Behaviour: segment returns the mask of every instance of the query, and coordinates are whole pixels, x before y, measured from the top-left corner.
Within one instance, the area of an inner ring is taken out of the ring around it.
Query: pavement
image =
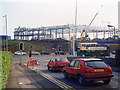
[[[54,88],[52,87],[59,89],[61,88],[59,87],[55,84],[51,82],[43,77],[38,73],[34,71],[27,67],[28,66],[22,65],[22,66],[18,64],[13,64],[12,66],[8,80],[8,84],[7,84],[6,88],[13,88],[11,89],[16,88],[32,88],[36,89],[40,88],[44,89],[42,88]]]

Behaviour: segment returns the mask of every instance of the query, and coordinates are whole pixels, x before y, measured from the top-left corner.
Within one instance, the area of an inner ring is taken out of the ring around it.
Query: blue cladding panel
[[[7,38],[9,41],[11,38],[11,36],[1,35],[0,38],[1,39],[3,40]]]
[[[120,41],[97,41],[98,44],[120,44]]]

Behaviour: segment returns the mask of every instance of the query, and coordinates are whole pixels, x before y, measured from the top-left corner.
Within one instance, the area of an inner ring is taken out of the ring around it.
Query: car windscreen
[[[60,53],[63,53],[63,51],[60,51]]]
[[[59,58],[61,59],[56,59],[56,62],[65,62],[69,61],[65,58]]]
[[[107,67],[109,66],[102,61],[103,60],[97,61],[98,60],[94,61],[86,61],[85,63],[87,68],[102,68]]]

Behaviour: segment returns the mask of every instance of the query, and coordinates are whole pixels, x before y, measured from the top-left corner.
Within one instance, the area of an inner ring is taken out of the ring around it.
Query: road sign
[[[21,42],[19,44],[19,50],[24,50],[24,44],[25,43]]]
[[[29,61],[31,67],[32,66],[39,65],[37,64],[37,60],[31,60],[33,61]]]

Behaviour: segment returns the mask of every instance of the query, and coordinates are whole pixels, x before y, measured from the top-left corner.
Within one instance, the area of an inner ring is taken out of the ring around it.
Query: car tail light
[[[110,67],[109,66],[108,71],[112,71],[112,68]]]

